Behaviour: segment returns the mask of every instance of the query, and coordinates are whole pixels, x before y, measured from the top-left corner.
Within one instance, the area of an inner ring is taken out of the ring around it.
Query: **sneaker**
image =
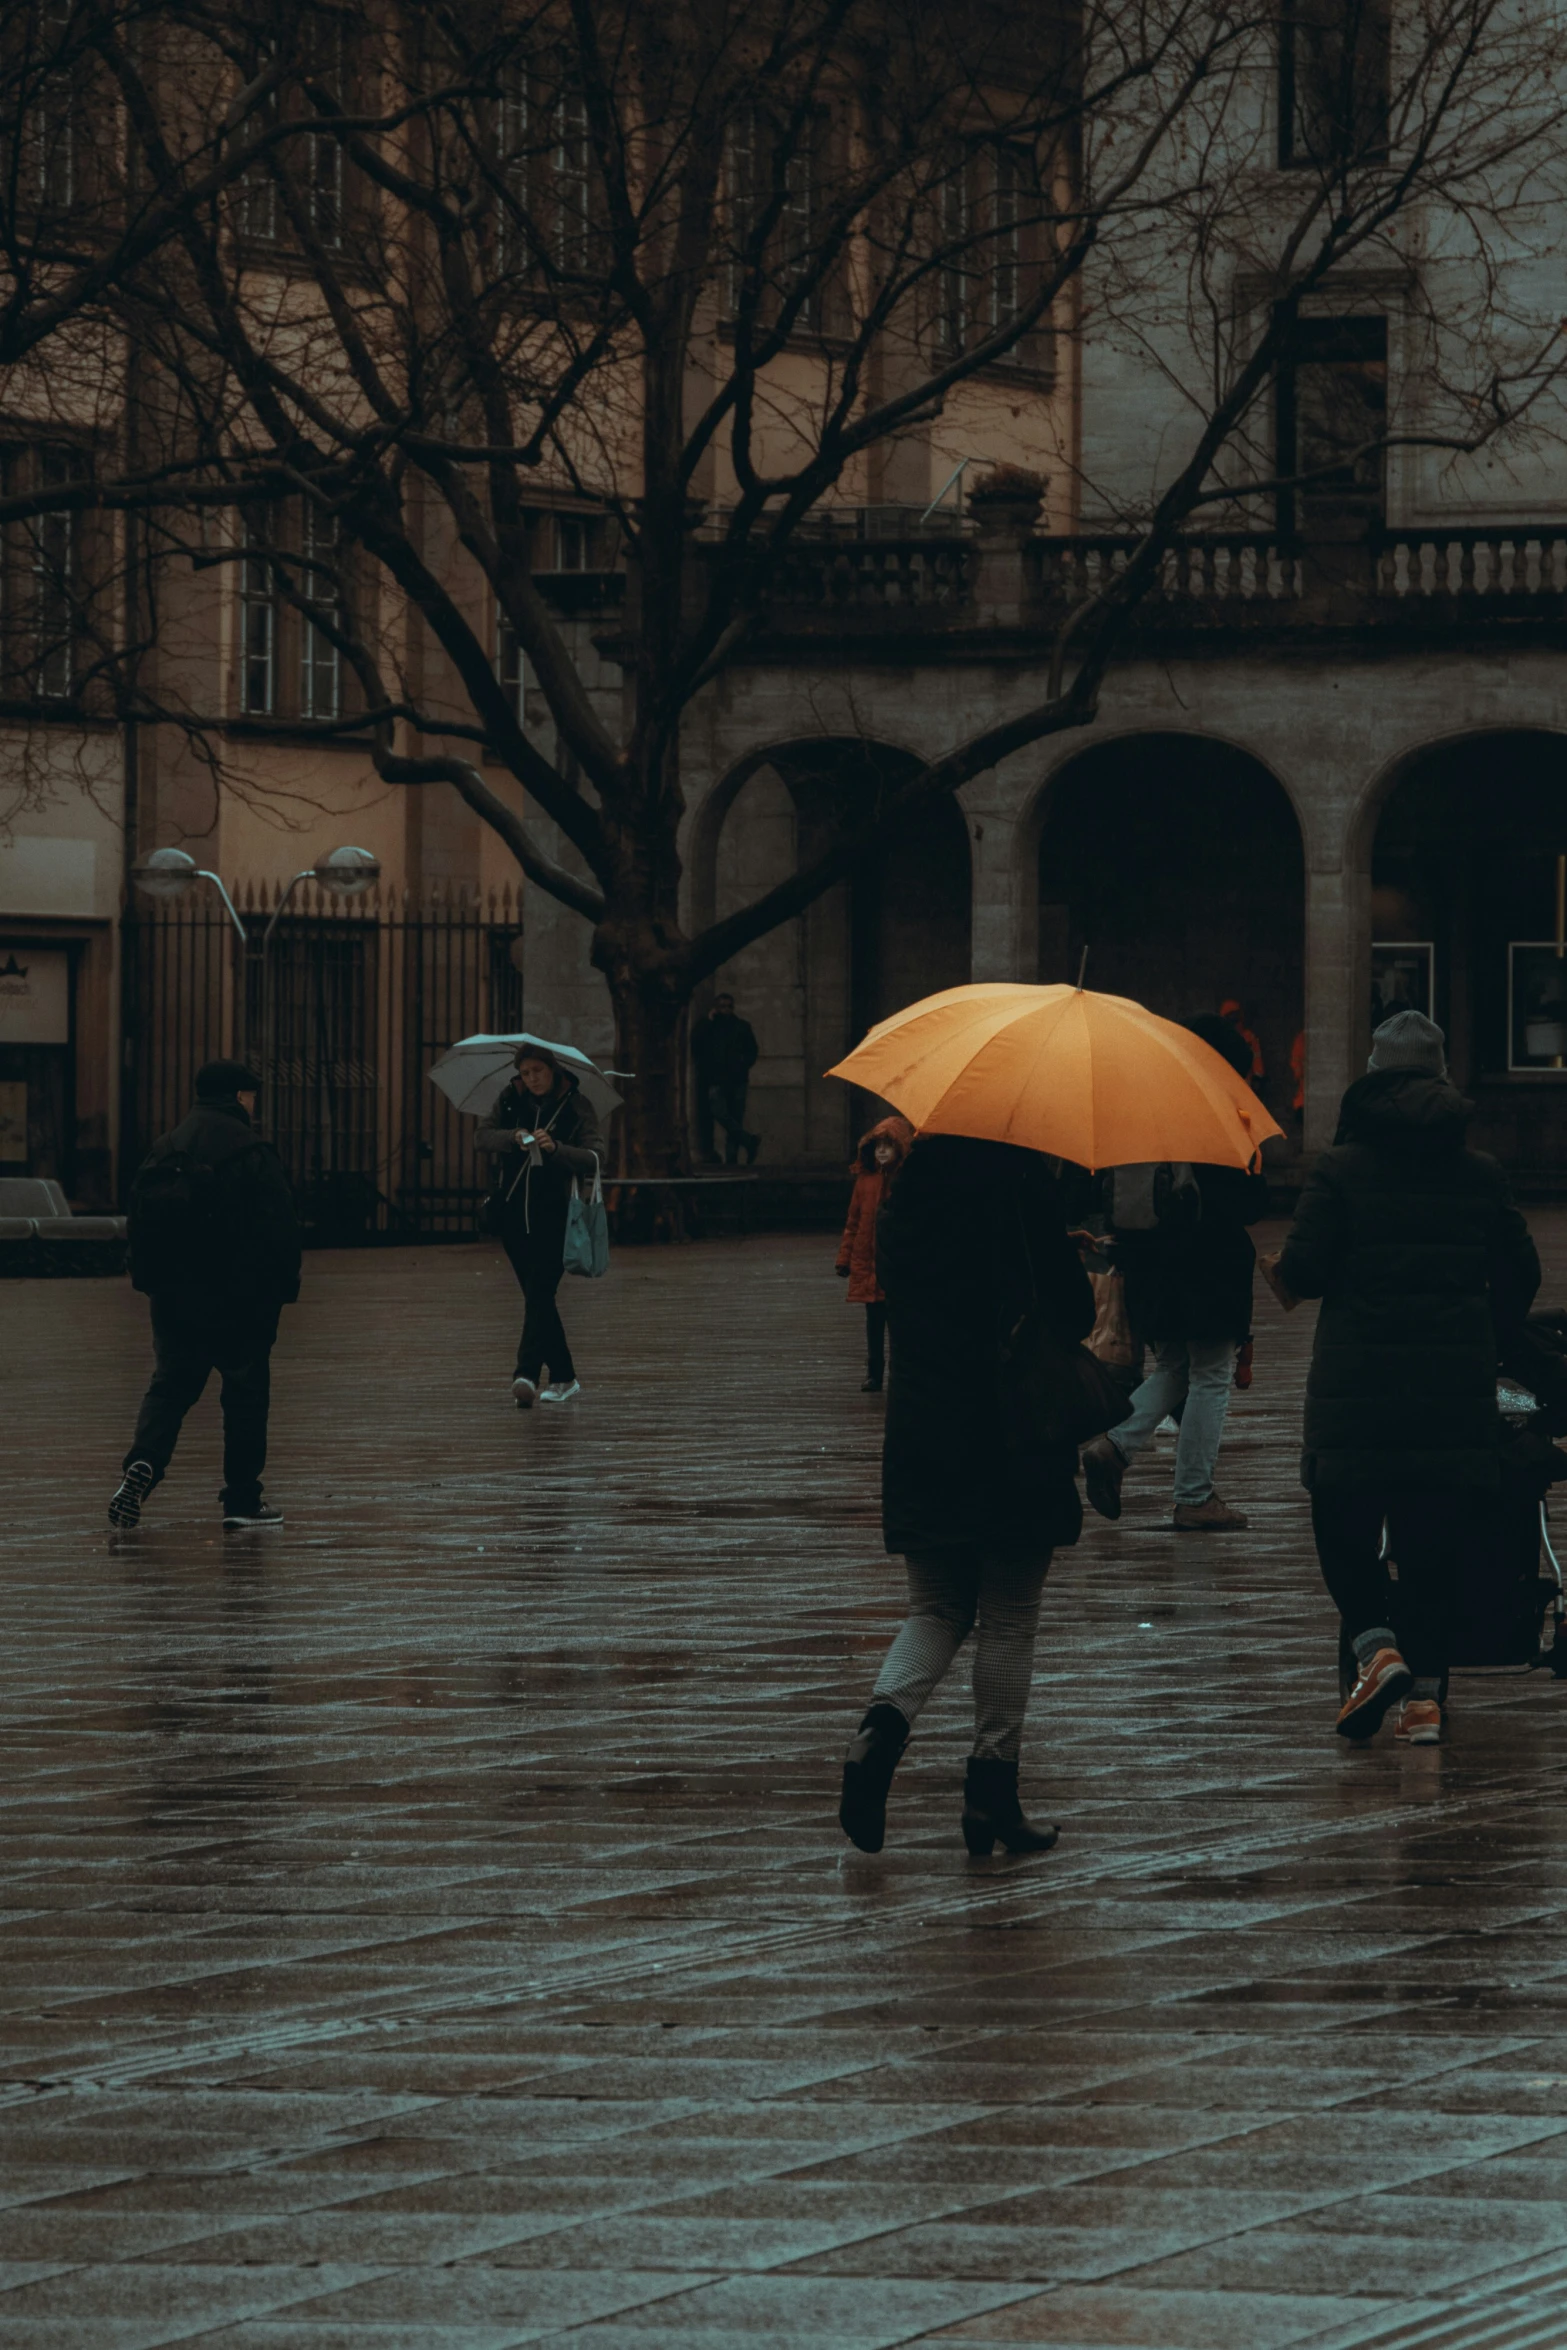
[[[1176,1505],[1173,1515],[1173,1524],[1176,1531],[1218,1531],[1245,1530],[1249,1522],[1245,1514],[1228,1506],[1215,1491],[1201,1504]]]
[[[581,1391],[580,1382],[574,1378],[568,1381],[552,1381],[541,1390],[540,1402],[557,1404],[563,1403],[579,1395]]]
[[[1395,1648],[1380,1648],[1369,1662],[1359,1666],[1356,1682],[1341,1708],[1335,1725],[1339,1736],[1362,1741],[1374,1735],[1390,1707],[1408,1694],[1414,1678],[1400,1653]]]
[[[123,1474],[121,1483],[108,1506],[108,1519],[111,1526],[121,1532],[137,1527],[143,1506],[156,1480],[155,1471],[147,1461],[137,1460],[129,1464]]]
[[[1091,1507],[1106,1520],[1118,1520],[1122,1510],[1121,1487],[1129,1463],[1110,1437],[1102,1435],[1084,1447],[1081,1457],[1087,1495]]]
[[[222,1522],[225,1529],[267,1528],[281,1525],[284,1521],[283,1511],[259,1499],[255,1505],[241,1509],[225,1508]]]
[[[538,1397],[539,1390],[536,1382],[519,1374],[511,1384],[511,1390],[518,1409],[523,1410],[531,1409]]]
[[[1441,1705],[1436,1699],[1406,1699],[1400,1708],[1394,1734],[1397,1741],[1420,1746],[1441,1744],[1446,1730]]]

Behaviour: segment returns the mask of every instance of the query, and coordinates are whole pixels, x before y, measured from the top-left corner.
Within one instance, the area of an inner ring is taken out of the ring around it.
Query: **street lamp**
[[[184,898],[199,881],[209,882],[216,890],[242,944],[248,943],[244,926],[220,878],[215,872],[197,867],[192,856],[179,849],[169,847],[154,851],[131,867],[131,878],[137,888],[153,899],[172,901]]]
[[[262,939],[263,949],[269,941],[294,891],[301,882],[313,879],[330,894],[342,897],[358,896],[374,886],[380,878],[381,865],[372,852],[357,846],[343,846],[319,858],[311,868],[303,869],[290,880],[273,914]]]
[[[131,877],[136,887],[152,899],[181,900],[201,880],[214,886],[242,944],[250,945],[244,925],[217,873],[197,867],[193,858],[183,850],[170,847],[154,851],[131,867]],[[260,941],[264,950],[299,883],[313,879],[333,896],[358,896],[377,884],[381,873],[380,861],[368,850],[355,846],[340,846],[291,878]]]

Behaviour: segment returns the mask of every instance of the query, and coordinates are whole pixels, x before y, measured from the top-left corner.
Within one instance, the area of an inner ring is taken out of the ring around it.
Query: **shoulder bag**
[[[574,1178],[568,1201],[563,1260],[565,1273],[597,1279],[607,1273],[609,1265],[609,1243],[607,1213],[603,1196],[601,1161],[594,1153],[594,1175],[591,1187],[586,1193],[580,1180]]]

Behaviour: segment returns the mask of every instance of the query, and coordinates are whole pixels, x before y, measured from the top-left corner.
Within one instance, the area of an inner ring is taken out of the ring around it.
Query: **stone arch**
[[[1023,975],[1048,982],[1073,979],[1086,946],[1090,986],[1131,996],[1170,1018],[1184,1018],[1240,998],[1263,1051],[1265,1098],[1288,1131],[1294,1096],[1290,1052],[1305,1023],[1305,859],[1299,811],[1277,772],[1251,748],[1199,730],[1138,728],[1078,742],[1053,768],[1030,810],[1037,916],[1034,966]]]
[[[1406,751],[1372,780],[1357,811],[1355,849],[1369,884],[1367,1026],[1390,988],[1402,999],[1423,994],[1424,947],[1430,950],[1429,1008],[1446,1033],[1450,1066],[1457,1083],[1476,1103],[1472,1139],[1502,1159],[1526,1188],[1556,1187],[1567,1146],[1567,1068],[1555,1067],[1556,1053],[1530,1048],[1551,1031],[1550,1007],[1564,1007],[1556,1026],[1567,1031],[1567,955],[1555,955],[1557,859],[1567,855],[1567,734],[1544,726],[1468,728]]]
[[[913,817],[854,879],[837,885],[801,915],[746,949],[714,976],[711,992],[729,991],[756,1028],[761,1053],[753,1079],[755,1118],[772,1158],[806,1164],[842,1160],[860,1105],[822,1073],[875,1021],[906,1000],[968,978],[971,966],[972,896],[968,823],[950,796]],[[844,737],[755,746],[726,773],[699,808],[691,830],[692,916],[697,929],[754,898],[811,859],[839,821],[903,781],[919,763],[914,753],[883,742]]]

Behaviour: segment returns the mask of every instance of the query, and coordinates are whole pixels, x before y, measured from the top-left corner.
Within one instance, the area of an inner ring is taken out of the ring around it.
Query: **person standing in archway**
[[[698,1024],[692,1036],[692,1055],[697,1081],[700,1139],[704,1157],[716,1165],[715,1127],[722,1127],[725,1137],[725,1164],[735,1167],[743,1147],[749,1165],[754,1163],[762,1138],[744,1126],[750,1072],[758,1057],[758,1043],[752,1026],[736,1013],[733,995],[718,994],[706,1019]]]

